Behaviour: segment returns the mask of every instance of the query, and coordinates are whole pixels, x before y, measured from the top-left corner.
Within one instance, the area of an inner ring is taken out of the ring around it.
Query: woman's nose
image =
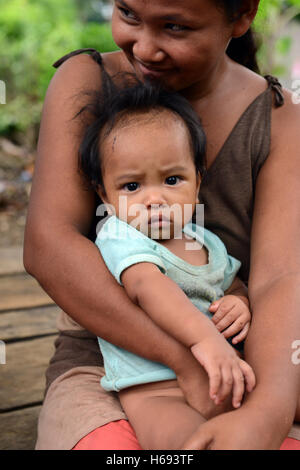
[[[164,51],[160,49],[159,44],[157,40],[152,33],[146,33],[144,29],[138,36],[133,46],[133,54],[136,59],[141,62],[145,65],[149,65],[161,62],[165,57]]]

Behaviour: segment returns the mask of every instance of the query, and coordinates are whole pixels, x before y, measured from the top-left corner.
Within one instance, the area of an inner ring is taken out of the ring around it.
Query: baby
[[[155,363],[124,350],[99,338],[99,343],[104,360],[105,374],[100,383],[106,390],[118,392],[121,403],[143,449],[182,449],[205,420],[211,417],[207,412],[209,402],[219,406],[226,399],[226,410],[240,407],[245,391],[251,392],[255,385],[254,372],[233,347],[246,338],[251,319],[246,288],[236,275],[242,263],[227,254],[225,246],[218,237],[191,220],[199,201],[198,196],[205,163],[205,136],[197,116],[189,104],[182,96],[149,83],[140,83],[135,79],[119,84],[104,76],[103,90],[88,107],[94,117],[94,122],[87,127],[80,150],[80,167],[84,175],[97,191],[109,214],[100,224],[96,243],[108,268],[133,302],[140,306],[160,328],[190,349],[198,364],[200,377],[199,397],[200,409],[195,409],[185,401],[183,392],[174,372],[163,364]]]

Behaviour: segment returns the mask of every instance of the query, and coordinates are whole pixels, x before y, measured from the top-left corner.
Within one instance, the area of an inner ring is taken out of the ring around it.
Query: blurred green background
[[[4,83],[6,87],[5,104],[0,104],[0,236],[3,231],[11,232],[10,224],[4,223],[3,230],[1,215],[24,205],[28,199],[24,191],[24,185],[28,187],[33,171],[36,145],[43,100],[49,83],[56,70],[51,66],[58,58],[75,49],[93,47],[102,52],[111,51],[116,49],[110,30],[111,0],[0,0],[0,103],[3,102]],[[291,88],[293,79],[300,78],[300,0],[261,0],[259,11],[254,27],[257,34],[260,46],[258,55],[262,74],[275,74],[286,86]]]
[[[68,52],[78,48],[93,47],[105,52],[116,49],[110,30],[110,26],[101,13],[102,2],[90,0],[0,0],[0,79],[6,83],[6,106],[1,110],[0,119],[0,135],[9,135],[30,146],[35,142],[43,98],[50,80],[55,71],[51,66],[53,62]]]
[[[1,109],[0,120],[0,135],[9,136],[21,144],[31,146],[35,144],[43,99],[54,70],[51,65],[56,59],[70,51],[78,48],[93,47],[103,52],[116,49],[110,30],[110,25],[106,20],[109,16],[109,1],[83,0],[0,0],[0,79],[6,83],[6,106]],[[292,48],[293,38],[286,29],[289,22],[300,13],[300,0],[262,0],[255,26],[257,31],[262,37],[259,57],[262,73],[272,73],[283,78],[288,74],[286,60],[288,54]]]

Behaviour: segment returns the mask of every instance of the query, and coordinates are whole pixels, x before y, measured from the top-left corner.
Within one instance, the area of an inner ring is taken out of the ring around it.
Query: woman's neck
[[[217,94],[219,89],[224,89],[224,84],[227,78],[230,73],[231,67],[231,61],[226,54],[218,63],[213,70],[208,71],[208,73],[194,84],[187,88],[179,91],[181,94],[192,103],[194,103],[209,100],[211,96]]]

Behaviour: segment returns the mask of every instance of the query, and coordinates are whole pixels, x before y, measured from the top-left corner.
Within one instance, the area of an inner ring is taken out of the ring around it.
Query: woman
[[[89,441],[98,436],[97,448],[108,449],[139,448],[115,397],[101,391],[99,383],[99,354],[94,339],[87,331],[151,360],[162,362],[174,370],[188,402],[197,409],[197,367],[192,377],[185,377],[185,361],[192,361],[190,353],[180,344],[161,330],[136,306],[131,302],[109,274],[92,241],[95,233],[91,226],[96,204],[95,194],[85,189],[77,169],[77,155],[83,124],[72,119],[84,102],[81,91],[101,88],[101,72],[135,71],[140,78],[151,77],[181,92],[191,103],[201,118],[208,139],[207,178],[202,184],[200,199],[205,205],[205,226],[221,237],[230,254],[242,260],[242,277],[247,281],[253,317],[245,348],[245,358],[255,371],[257,384],[240,409],[214,417],[201,426],[197,440],[202,442],[199,448],[228,449],[278,449],[291,428],[294,418],[299,419],[299,369],[292,361],[292,344],[299,330],[300,230],[300,165],[298,156],[300,108],[292,104],[290,92],[282,90],[274,78],[267,81],[256,73],[253,45],[249,29],[257,11],[259,0],[224,1],[220,0],[190,0],[169,2],[165,0],[115,0],[112,26],[113,36],[122,51],[101,56],[94,51],[93,56],[80,55],[64,60],[48,89],[42,118],[37,161],[26,230],[24,261],[27,271],[32,274],[67,315],[61,316],[59,326],[62,331],[48,374],[48,390],[40,419],[38,448],[72,448],[80,440],[78,448],[89,448]],[[122,443],[117,442],[118,433]]]

